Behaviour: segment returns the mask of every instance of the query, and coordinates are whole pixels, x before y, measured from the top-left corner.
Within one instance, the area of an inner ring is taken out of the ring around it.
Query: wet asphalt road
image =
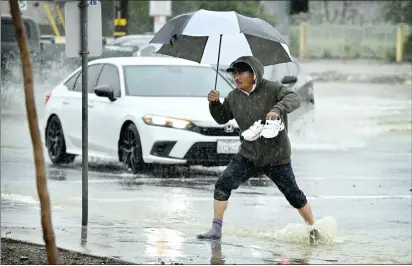
[[[307,245],[307,233],[297,212],[291,208],[275,186],[265,177],[252,179],[233,194],[223,225],[224,239],[220,242],[196,241],[195,234],[209,228],[211,222],[213,185],[221,168],[210,169],[198,168],[180,170],[166,179],[159,173],[145,173],[136,177],[128,173],[119,163],[91,159],[89,178],[89,226],[86,238],[81,239],[81,160],[77,159],[73,166],[57,168],[48,163],[48,184],[53,206],[53,220],[58,246],[102,255],[111,256],[139,263],[172,262],[208,264],[248,263],[253,264],[276,263],[285,258],[297,263],[412,263],[411,238],[411,89],[403,85],[327,83],[316,83],[316,110],[292,126],[293,163],[298,183],[311,202],[317,222],[316,226],[324,234],[324,241],[315,247]],[[1,124],[1,236],[41,242],[40,221],[31,149],[26,120],[3,114]]]

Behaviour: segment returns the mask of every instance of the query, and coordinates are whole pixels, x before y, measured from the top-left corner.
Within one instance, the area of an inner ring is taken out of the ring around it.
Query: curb
[[[136,263],[134,263],[118,259],[113,257],[103,256],[99,256],[86,253],[68,249],[57,247],[58,251],[62,251],[79,254],[80,255],[84,255],[89,257],[92,258],[104,260],[105,259],[110,259],[111,261],[116,262],[123,265],[136,265]],[[41,247],[45,248],[45,245],[40,244],[32,242],[11,238],[5,237],[1,237],[1,241],[8,240],[6,241],[17,243],[33,245],[34,246]]]

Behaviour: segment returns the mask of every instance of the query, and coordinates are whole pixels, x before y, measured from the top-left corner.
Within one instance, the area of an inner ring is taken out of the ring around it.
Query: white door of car
[[[106,97],[99,97],[95,94],[90,98],[89,119],[89,128],[90,136],[94,136],[90,140],[90,145],[99,155],[99,157],[113,158],[117,158],[119,134],[123,117],[123,112],[119,111],[122,105],[118,103],[122,100],[120,78],[120,74],[118,68],[114,65],[108,64],[104,64],[103,68],[96,83],[96,87],[103,85],[111,87],[117,100],[113,101]]]
[[[69,96],[64,103],[66,107],[64,109],[64,118],[63,118],[67,125],[65,130],[68,137],[69,135],[69,140],[74,147],[73,147],[77,152],[81,152],[82,142],[82,75],[80,70],[75,83],[73,87],[68,93]],[[94,88],[94,84],[96,84],[97,78],[102,68],[102,64],[96,64],[88,67],[88,97],[90,98],[92,90],[91,88]],[[90,134],[89,139],[90,141]]]
[[[103,67],[103,64],[93,64],[95,65],[90,65],[88,68],[88,86],[87,84],[88,92],[88,101],[87,105],[88,115],[88,152],[90,156],[95,156],[95,148],[93,144],[95,141],[96,136],[92,133],[94,132],[90,130],[90,124],[91,120],[90,115],[93,111],[93,106],[92,102],[95,96],[94,89],[96,85],[99,76]],[[82,136],[82,124],[80,124],[80,128],[78,129],[80,132],[80,136]],[[82,106],[81,102],[79,106]]]
[[[78,106],[78,99],[81,95],[78,90],[79,86],[81,91],[81,84],[82,83],[78,84],[78,79],[81,79],[81,71],[77,71],[64,85],[66,86],[67,90],[61,97],[61,108],[59,111],[58,115],[62,125],[66,143],[67,152],[72,153],[78,152],[78,136],[77,132],[75,130],[77,124],[81,122],[81,112],[78,112],[77,109],[82,108]]]

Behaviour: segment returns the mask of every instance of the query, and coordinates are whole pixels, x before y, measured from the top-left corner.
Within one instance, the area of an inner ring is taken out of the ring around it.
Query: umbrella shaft
[[[215,80],[215,84],[214,89],[217,90],[217,81],[219,70],[220,56],[221,48],[222,38],[222,34],[220,34],[219,45],[218,55],[217,62],[216,75]]]

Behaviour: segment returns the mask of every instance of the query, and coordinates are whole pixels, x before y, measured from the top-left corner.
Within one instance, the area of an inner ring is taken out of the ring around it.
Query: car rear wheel
[[[119,153],[120,161],[124,163],[133,174],[135,174],[142,170],[143,170],[144,166],[140,136],[136,127],[134,124],[130,124],[122,131],[119,146]]]
[[[75,159],[76,155],[66,153],[66,146],[63,131],[60,120],[57,116],[53,116],[47,123],[46,132],[46,145],[48,152],[50,160],[56,165],[73,163]]]

